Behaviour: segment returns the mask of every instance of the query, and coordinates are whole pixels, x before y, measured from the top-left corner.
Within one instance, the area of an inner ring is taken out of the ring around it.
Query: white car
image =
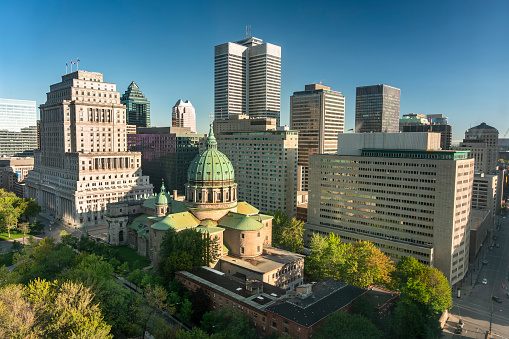
[[[487,284],[487,279],[486,278],[482,280],[482,284],[488,285]]]

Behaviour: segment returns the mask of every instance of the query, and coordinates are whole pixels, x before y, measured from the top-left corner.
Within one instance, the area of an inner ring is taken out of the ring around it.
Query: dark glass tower
[[[356,88],[356,104],[355,127],[355,133],[361,133],[379,132],[388,133],[399,133],[400,89],[386,85],[378,84],[378,85],[359,87]]]
[[[121,103],[125,105],[126,107],[127,125],[135,125],[138,127],[150,127],[150,102],[146,99],[137,85],[133,80],[129,86],[125,93],[121,98]]]

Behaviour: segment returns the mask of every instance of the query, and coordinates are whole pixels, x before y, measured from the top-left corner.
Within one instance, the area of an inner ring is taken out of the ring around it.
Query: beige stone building
[[[290,128],[299,132],[298,159],[298,191],[307,191],[308,187],[309,163],[309,155],[316,154],[335,153],[337,149],[337,137],[338,133],[344,133],[345,113],[345,97],[339,92],[330,90],[330,87],[318,84],[305,85],[305,91],[294,92],[290,99]]]
[[[29,171],[33,170],[34,166],[34,157],[0,157],[0,187],[13,192],[19,197],[24,198],[24,180],[27,175]]]
[[[254,125],[256,130],[246,131],[235,131],[223,132],[217,137],[218,149],[230,159],[235,169],[238,188],[238,197],[259,209],[264,213],[280,209],[292,217],[296,215],[297,182],[298,132],[289,130],[260,130],[260,125]],[[259,119],[249,119],[255,122]]]
[[[498,175],[487,174],[480,172],[475,172],[474,175],[472,197],[472,208],[479,210],[488,210],[492,211],[492,218],[494,218],[495,212],[497,209],[497,204],[498,200],[497,195]]]
[[[339,134],[337,155],[311,155],[308,219],[305,225],[305,244],[309,245],[313,233],[326,235],[332,232],[340,236],[342,241],[351,242],[358,240],[369,241],[396,260],[404,256],[411,256],[423,263],[437,268],[443,272],[452,285],[462,280],[468,269],[471,197],[474,169],[474,159],[468,159],[468,152],[440,150],[440,133],[364,133],[364,134]]]
[[[218,136],[224,132],[241,131],[259,131],[276,130],[278,126],[277,125],[277,119],[273,118],[263,117],[254,118],[247,115],[241,114],[237,114],[233,115],[230,115],[228,119],[224,120],[216,120],[213,122],[214,132]]]
[[[216,238],[219,242],[220,259],[210,266],[238,279],[262,281],[286,289],[292,289],[303,282],[304,257],[301,255],[271,247],[272,239],[272,217],[259,213],[258,209],[245,202],[238,202],[234,167],[225,154],[217,150],[217,143],[211,128],[205,150],[195,157],[188,168],[188,181],[185,187],[185,196],[178,198],[176,190],[170,197],[163,184],[159,195],[135,201],[109,203],[107,216],[108,228],[108,242],[113,245],[127,244],[136,249],[138,253],[151,259],[156,268],[161,259],[158,255],[162,241],[166,232],[171,229],[177,232],[187,229],[193,229]]]
[[[105,225],[104,213],[107,203],[122,200],[133,200],[152,195],[152,187],[147,177],[141,174],[141,154],[127,151],[127,129],[125,107],[120,101],[120,95],[116,88],[116,84],[104,82],[102,73],[76,71],[62,76],[62,81],[50,86],[46,102],[40,106],[40,134],[41,150],[35,152],[34,170],[30,172],[26,179],[26,193],[28,197],[34,198],[43,209],[68,225],[81,227],[100,225]]]

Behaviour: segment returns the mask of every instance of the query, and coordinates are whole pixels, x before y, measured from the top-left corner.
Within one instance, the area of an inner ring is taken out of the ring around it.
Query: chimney
[[[177,190],[173,190],[173,200],[177,200]]]

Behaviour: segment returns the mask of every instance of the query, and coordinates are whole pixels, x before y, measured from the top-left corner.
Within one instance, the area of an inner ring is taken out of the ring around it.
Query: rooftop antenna
[[[250,25],[246,25],[246,39],[251,37],[251,27]]]

